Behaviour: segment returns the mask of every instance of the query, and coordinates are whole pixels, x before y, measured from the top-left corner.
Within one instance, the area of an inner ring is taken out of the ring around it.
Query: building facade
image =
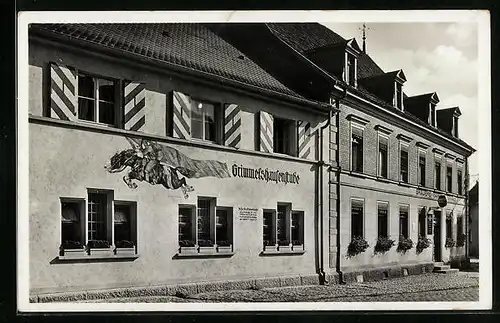
[[[353,40],[347,40],[317,24],[71,24],[31,25],[29,42],[30,230],[30,291],[35,295],[59,292],[219,281],[263,280],[272,285],[332,283],[350,273],[367,269],[447,262],[465,257],[462,233],[466,232],[467,157],[475,150],[457,137],[459,108],[436,110],[437,94],[409,97],[403,93],[404,72],[384,73]],[[379,238],[394,240],[395,246],[384,252],[376,251]],[[354,239],[369,244],[362,252],[351,254]],[[412,249],[401,253],[397,247],[403,239],[411,239]],[[419,236],[429,239],[427,247],[416,253]],[[438,207],[437,198],[447,196],[447,206]]]

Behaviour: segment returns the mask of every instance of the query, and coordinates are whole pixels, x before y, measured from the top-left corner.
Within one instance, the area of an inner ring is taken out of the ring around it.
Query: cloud
[[[453,23],[448,26],[445,31],[445,34],[449,36],[455,44],[462,46],[466,46],[475,45],[477,42],[477,24],[457,23]]]

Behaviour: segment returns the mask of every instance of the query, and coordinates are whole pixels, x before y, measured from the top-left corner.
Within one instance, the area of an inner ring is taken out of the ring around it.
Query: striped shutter
[[[239,106],[235,104],[226,104],[224,111],[224,145],[229,147],[240,148],[241,136],[241,110]]]
[[[310,123],[305,121],[298,121],[297,129],[298,133],[297,137],[298,143],[298,158],[306,158],[310,159],[313,157],[311,153],[311,146],[312,142],[311,129]]]
[[[77,98],[77,76],[76,71],[67,67],[53,63],[51,63],[50,66],[51,88],[50,103],[50,117],[63,120],[76,120],[78,99]]]
[[[260,151],[265,152],[271,153],[274,151],[273,144],[273,123],[274,123],[272,115],[264,111],[260,111]]]
[[[173,136],[177,138],[186,139],[191,139],[191,100],[189,96],[180,92],[173,91]]]
[[[125,130],[129,130],[136,131],[141,130],[145,124],[145,87],[144,83],[140,83],[136,82],[126,81],[124,88],[124,126]]]

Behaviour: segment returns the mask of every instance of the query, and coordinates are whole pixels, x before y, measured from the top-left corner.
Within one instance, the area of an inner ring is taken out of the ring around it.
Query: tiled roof
[[[238,50],[208,29],[199,24],[183,24],[179,23],[151,24],[132,23],[134,24],[37,24],[30,26],[37,29],[69,37],[71,39],[100,45],[113,49],[127,52],[185,67],[254,86],[298,98],[303,98],[302,96],[288,88]]]

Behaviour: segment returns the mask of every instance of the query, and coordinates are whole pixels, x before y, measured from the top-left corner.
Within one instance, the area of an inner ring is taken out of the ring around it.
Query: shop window
[[[425,186],[426,170],[426,157],[425,152],[419,152],[419,156],[418,171],[418,184],[421,186]]]
[[[296,121],[292,120],[274,117],[273,122],[273,142],[274,152],[294,156],[296,156],[296,149],[295,145],[296,141]]]
[[[459,169],[457,171],[457,185],[458,191],[456,192],[460,195],[463,195],[463,184],[462,171],[463,170]]]
[[[435,182],[435,189],[441,190],[441,164],[439,161],[435,161]]]
[[[118,106],[116,99],[117,87],[118,83],[115,81],[91,76],[78,71],[78,119],[111,125],[115,125]]]
[[[264,246],[272,246],[277,245],[282,246],[286,246],[290,245],[295,246],[303,246],[304,242],[304,212],[295,210],[292,210],[292,203],[278,203],[276,210],[263,210],[263,238]]]
[[[192,100],[191,113],[191,137],[197,139],[214,142],[217,141],[217,131],[218,125],[217,121],[219,118],[218,116],[219,112],[216,105],[206,102]]]
[[[401,145],[400,148],[400,181],[405,182],[403,183],[408,183],[408,147],[406,146]]]
[[[409,207],[406,205],[401,205],[399,209],[399,232],[400,236],[404,238],[408,238],[409,236]]]
[[[426,236],[426,211],[425,207],[421,207],[419,208],[418,209],[418,235],[424,237]]]
[[[377,203],[378,223],[378,237],[388,237],[388,208],[389,204],[386,202],[379,202]]]
[[[379,136],[379,140],[378,159],[378,175],[383,178],[387,178],[388,172],[388,138],[383,136]]]
[[[84,216],[84,207],[85,199],[61,199],[61,239],[63,247],[70,249],[77,248],[84,245],[84,241],[83,226]]]
[[[123,246],[136,245],[135,233],[136,217],[135,218],[136,210],[136,203],[132,202],[114,201],[114,245],[118,247]]]
[[[446,183],[447,188],[447,192],[451,193],[452,191],[452,168],[451,166],[447,166],[446,171],[446,179],[447,185]]]
[[[351,236],[352,238],[357,237],[363,237],[364,233],[363,232],[364,200],[356,199],[352,199],[351,202]]]
[[[216,206],[216,198],[199,197],[196,205],[179,205],[179,223],[178,238],[180,247],[191,247],[198,246],[202,247],[223,246],[231,246],[233,241],[232,232],[232,227],[233,209],[229,207]]]
[[[356,127],[352,127],[351,150],[351,171],[363,173],[363,130]]]

